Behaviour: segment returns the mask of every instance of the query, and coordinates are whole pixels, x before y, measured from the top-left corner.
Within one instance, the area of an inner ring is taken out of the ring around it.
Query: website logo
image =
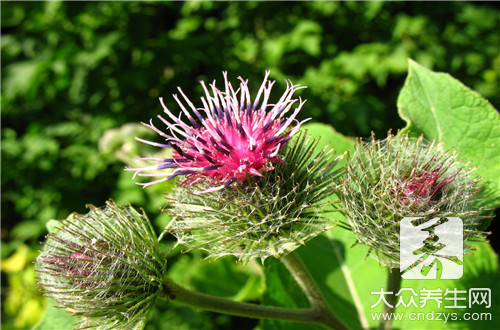
[[[423,218],[415,217],[404,217],[400,224],[400,270],[402,274],[402,278],[409,279],[458,279],[462,277],[463,273],[463,223],[461,219],[457,217],[449,217],[441,219],[437,217],[423,222]]]

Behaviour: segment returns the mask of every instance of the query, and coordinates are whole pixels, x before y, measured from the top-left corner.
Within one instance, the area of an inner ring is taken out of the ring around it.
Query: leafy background
[[[133,141],[133,137],[151,134],[135,123],[148,120],[162,111],[157,98],[162,95],[169,107],[176,109],[171,96],[179,85],[195,101],[202,91],[198,81],[222,80],[221,71],[228,70],[231,76],[249,78],[252,86],[257,88],[265,70],[270,69],[272,78],[277,80],[275,94],[285,89],[284,78],[310,87],[299,94],[308,100],[301,115],[332,126],[346,136],[368,137],[372,130],[381,138],[389,128],[398,129],[406,126],[396,110],[397,99],[408,72],[408,58],[436,71],[448,72],[466,85],[477,91],[497,108],[500,104],[499,6],[494,3],[347,2],[188,2],[2,2],[1,75],[2,241],[2,329],[29,328],[40,319],[47,304],[36,288],[32,263],[45,233],[47,220],[64,218],[73,211],[84,213],[86,202],[101,206],[109,196],[119,203],[127,201],[144,208],[159,230],[169,219],[159,212],[165,203],[162,194],[168,186],[151,187],[144,190],[132,182],[130,173],[121,170],[140,153],[154,152]],[[264,281],[261,269],[254,264],[242,269],[229,258],[210,265],[199,261],[200,254],[179,255],[175,249],[169,262],[170,275],[191,288],[244,301],[294,302],[264,293],[265,285],[289,287],[278,266],[266,265],[276,273]],[[197,311],[169,304],[158,304],[148,325],[149,329],[207,329],[252,328],[259,325],[256,321]],[[345,263],[332,263],[330,274],[352,272],[355,285],[365,296],[370,289],[363,276],[372,261],[361,259],[362,251],[349,250],[348,238],[323,236],[298,252],[305,256],[334,247],[337,255],[347,259]],[[498,264],[491,260],[489,251],[482,264],[486,270],[470,277],[478,279],[484,272],[498,274]],[[491,236],[492,244],[498,251],[498,237]],[[317,132],[330,129],[321,125],[313,128]],[[348,140],[342,138],[341,150],[348,147]],[[384,280],[383,272],[371,277]]]

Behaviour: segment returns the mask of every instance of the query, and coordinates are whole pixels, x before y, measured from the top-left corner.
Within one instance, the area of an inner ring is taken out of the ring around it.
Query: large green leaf
[[[365,260],[366,251],[357,248],[349,251],[349,247],[354,241],[354,237],[347,231],[340,229],[331,231],[312,240],[305,246],[298,249],[298,253],[305,265],[313,276],[330,307],[335,313],[349,328],[354,329],[376,325],[366,318],[368,301],[361,299],[360,294],[367,292],[376,291],[379,281],[384,282],[385,273],[380,270],[377,263],[371,259]],[[267,287],[273,289],[267,291],[264,297],[264,304],[300,308],[309,308],[307,299],[287,270],[279,261],[272,260],[267,266],[266,279]],[[262,321],[263,329],[303,329],[305,325],[275,321]],[[308,325],[306,329],[316,329],[315,326]]]
[[[489,182],[491,188],[497,198],[498,206],[500,195],[500,116],[498,112],[489,102],[454,78],[447,74],[433,72],[410,60],[408,77],[398,99],[398,108],[399,114],[407,123],[407,128],[413,133],[423,133],[428,140],[442,140],[450,147],[460,152],[461,156],[472,162],[477,168],[477,173]]]
[[[207,256],[199,250],[194,250],[187,254],[182,255],[169,267],[168,276],[178,283],[190,289],[213,295],[233,299],[239,301],[259,301],[262,290],[262,277],[258,265],[251,264],[244,268],[237,264],[233,258],[222,258],[212,263],[200,260]]]
[[[317,148],[318,150],[328,146],[334,149],[337,155],[341,155],[347,151],[353,152],[354,148],[354,139],[343,135],[339,133],[330,125],[325,124],[321,123],[311,123],[303,126],[303,129],[308,131],[311,136],[319,140]],[[344,157],[340,164],[342,166],[345,162],[346,158]]]

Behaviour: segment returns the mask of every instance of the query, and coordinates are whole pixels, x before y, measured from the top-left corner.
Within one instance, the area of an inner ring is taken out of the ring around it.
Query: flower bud
[[[236,256],[244,265],[250,260],[256,258],[263,260],[270,256],[278,257],[285,255],[324,231],[332,227],[331,214],[335,209],[332,203],[324,199],[331,195],[339,171],[335,169],[336,162],[333,151],[325,149],[318,153],[313,152],[317,142],[302,133],[282,149],[283,159],[276,163],[273,169],[262,173],[262,177],[255,176],[219,191],[202,194],[196,194],[201,189],[197,186],[189,187],[179,186],[174,189],[169,198],[172,207],[169,211],[174,218],[168,229],[177,237],[178,241],[190,250],[198,247],[208,252],[208,259],[214,260],[226,255]]]
[[[346,173],[340,192],[340,197],[345,214],[360,244],[367,244],[370,248],[369,254],[374,253],[380,264],[392,268],[399,268],[399,248],[400,222],[405,217],[418,217],[424,222],[433,218],[459,217],[463,222],[464,242],[485,239],[484,234],[481,230],[486,217],[482,215],[485,209],[479,195],[483,188],[476,185],[480,179],[474,176],[474,169],[467,169],[467,165],[458,160],[458,154],[453,151],[446,151],[443,143],[429,143],[422,138],[411,138],[407,135],[394,136],[389,133],[388,138],[382,141],[373,139],[366,143],[359,141],[356,146],[355,151],[346,168]],[[429,237],[428,243],[437,242],[438,237]],[[473,250],[473,248],[464,244],[464,251]],[[432,254],[435,249],[430,248],[428,252]]]
[[[90,212],[85,215],[73,214],[62,222],[62,227],[55,233],[49,234],[41,253],[36,260],[36,268],[43,291],[65,307],[71,314],[83,317],[79,324],[82,328],[95,327],[110,329],[138,329],[144,326],[147,313],[160,291],[160,283],[165,271],[166,262],[160,257],[156,236],[146,216],[139,213],[130,206],[117,206],[111,200],[103,210],[90,205]]]

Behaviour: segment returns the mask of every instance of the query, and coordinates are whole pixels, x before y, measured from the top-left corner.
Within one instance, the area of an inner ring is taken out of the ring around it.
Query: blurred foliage
[[[408,57],[430,68],[449,73],[490,100],[495,107],[499,106],[500,55],[498,51],[500,10],[495,3],[351,2],[223,2],[51,2],[3,2],[1,14],[2,34],[1,42],[2,170],[2,264],[28,247],[27,257],[39,248],[37,243],[46,232],[45,224],[48,220],[65,218],[71,211],[85,212],[85,203],[100,205],[110,196],[120,203],[128,201],[145,209],[159,229],[169,221],[168,217],[158,211],[165,205],[162,193],[167,185],[142,189],[132,182],[130,173],[122,171],[124,164],[149,151],[131,138],[149,134],[132,123],[147,121],[163,111],[156,98],[163,96],[168,107],[177,109],[171,96],[179,85],[195,102],[202,91],[198,81],[222,80],[221,71],[228,70],[233,80],[239,75],[249,79],[252,86],[258,87],[266,69],[277,82],[276,89],[285,90],[284,78],[310,87],[300,95],[308,101],[301,116],[331,124],[340,132],[349,136],[368,136],[371,130],[382,136],[390,128],[401,128],[405,125],[396,113],[396,98],[406,76]],[[20,293],[18,283],[32,268],[28,266],[2,272],[2,323],[7,327],[22,328],[34,323],[38,312],[27,312],[28,316],[18,321],[22,306],[43,306],[40,295]],[[184,312],[175,313],[180,325],[197,327],[208,322],[219,328],[235,326],[233,318],[175,308]],[[163,324],[165,315],[174,313],[172,309],[154,315],[150,324]]]

